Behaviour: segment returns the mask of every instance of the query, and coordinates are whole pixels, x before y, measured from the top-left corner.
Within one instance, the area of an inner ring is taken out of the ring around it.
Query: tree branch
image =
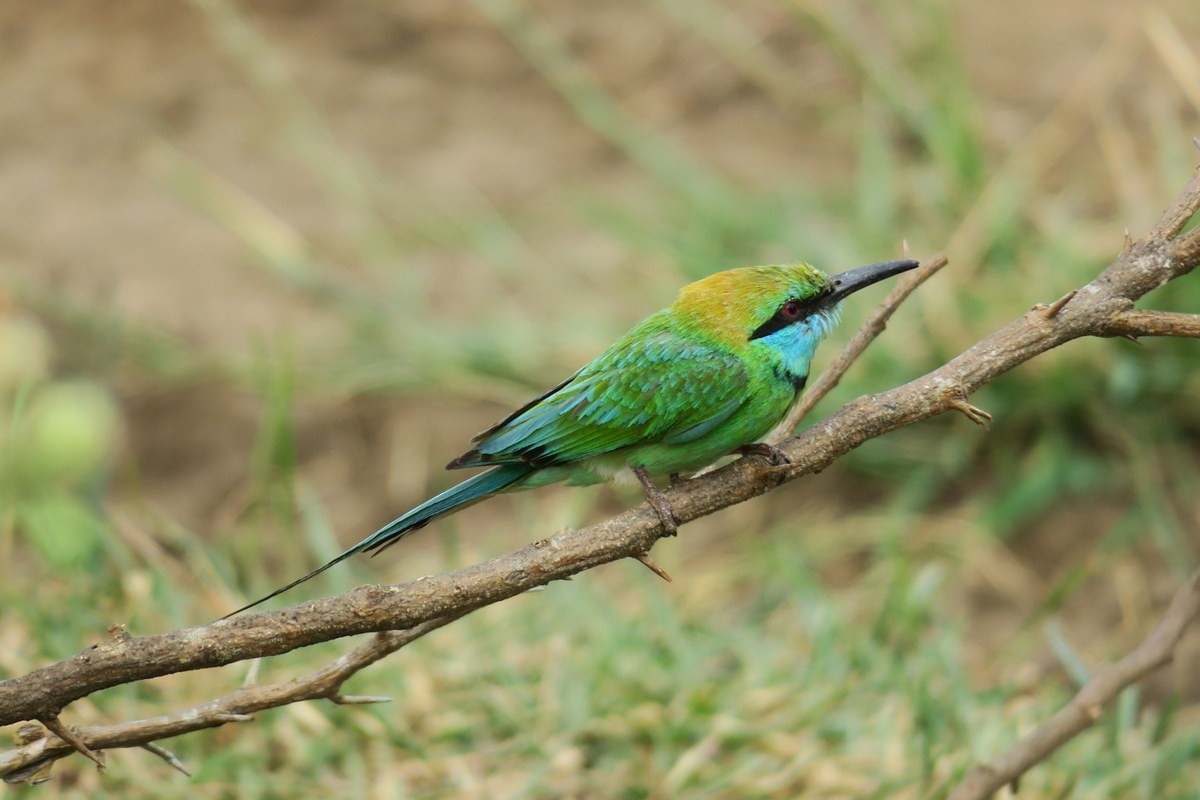
[[[305,646],[361,633],[432,628],[478,608],[608,562],[647,552],[663,533],[658,516],[646,504],[598,524],[558,534],[480,564],[396,586],[362,586],[342,595],[159,635],[135,638],[118,632],[74,656],[24,675],[0,681],[0,726],[26,720],[53,720],[71,702],[106,688],[165,675],[284,653]],[[711,473],[672,487],[665,493],[681,524],[762,494],[791,479],[822,470],[839,457],[874,437],[950,410],[962,410],[978,422],[987,417],[965,399],[988,382],[1041,353],[1083,336],[1111,336],[1139,297],[1200,265],[1200,235],[1195,231],[1174,239],[1200,206],[1200,170],[1145,238],[1129,243],[1118,259],[1093,281],[1051,306],[1035,308],[931,373],[890,391],[862,397],[779,446],[792,464],[780,470],[755,459],[741,459]],[[74,733],[86,749],[102,750],[105,744],[90,737],[90,728]],[[216,725],[229,719],[214,711]]]
[[[0,754],[0,774],[6,782],[17,783],[44,775],[47,765],[84,747],[92,751],[121,747],[146,746],[178,770],[190,774],[172,754],[151,744],[155,741],[234,722],[249,722],[255,712],[303,701],[323,698],[339,704],[359,704],[388,702],[391,698],[346,696],[340,693],[341,687],[354,674],[421,637],[461,617],[457,614],[436,618],[408,630],[381,632],[328,665],[305,676],[283,683],[245,687],[218,699],[172,714],[115,724],[80,728],[63,736],[64,729],[47,727],[52,735],[47,736],[45,731],[25,729],[21,732],[22,746]]]
[[[1103,335],[1135,338],[1141,336],[1158,336],[1200,338],[1200,315],[1169,312],[1131,310],[1115,315],[1110,321]]]
[[[1098,721],[1104,706],[1124,689],[1170,661],[1175,648],[1190,622],[1200,613],[1200,571],[1196,571],[1174,595],[1168,607],[1151,632],[1131,653],[1096,673],[1065,707],[997,759],[975,767],[949,796],[949,800],[984,800],[1006,785],[1015,784],[1025,772],[1045,759],[1069,740]]]

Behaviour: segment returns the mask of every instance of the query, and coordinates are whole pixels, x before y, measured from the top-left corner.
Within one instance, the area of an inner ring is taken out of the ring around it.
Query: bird
[[[716,273],[683,287],[672,305],[643,319],[600,355],[566,379],[475,436],[468,451],[449,462],[446,469],[487,468],[479,473],[407,511],[320,567],[225,616],[229,618],[280,595],[358,553],[378,553],[439,518],[499,494],[557,483],[578,486],[631,479],[639,483],[668,536],[676,533],[677,523],[670,505],[650,477],[688,475],[730,455],[763,455],[778,464],[787,463],[784,454],[761,441],[784,417],[804,389],[816,347],[839,321],[841,301],[856,291],[919,266],[917,261],[904,259],[872,264],[830,275],[804,262],[736,268]]]

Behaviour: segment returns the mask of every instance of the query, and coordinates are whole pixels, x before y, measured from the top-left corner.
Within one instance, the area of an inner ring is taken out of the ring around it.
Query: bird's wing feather
[[[745,400],[748,378],[739,358],[707,344],[690,341],[669,329],[661,328],[635,330],[561,385],[479,436],[473,449],[449,464],[453,468],[520,462],[539,467],[567,464],[639,443],[657,442],[686,443],[706,434],[732,415]]]

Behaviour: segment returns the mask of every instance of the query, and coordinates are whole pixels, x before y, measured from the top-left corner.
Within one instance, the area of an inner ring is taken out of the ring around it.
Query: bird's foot
[[[658,516],[663,527],[665,536],[676,536],[678,528],[678,523],[670,503],[659,489],[654,485],[645,469],[641,467],[634,467],[633,472],[643,487],[648,504],[652,507]]]
[[[766,443],[759,442],[743,445],[735,449],[735,453],[741,456],[760,456],[768,460],[772,467],[782,467],[791,465],[791,459],[784,453],[774,446]]]

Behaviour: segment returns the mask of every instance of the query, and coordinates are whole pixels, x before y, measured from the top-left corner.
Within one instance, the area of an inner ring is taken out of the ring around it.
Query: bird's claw
[[[656,494],[647,493],[647,500],[658,516],[664,532],[664,536],[676,536],[678,531],[678,521],[675,516],[672,508],[662,493],[655,490]]]
[[[669,502],[660,490],[654,485],[645,469],[641,467],[636,467],[632,470],[643,487],[647,501],[659,518],[664,532],[663,536],[676,536],[678,529],[678,521]]]
[[[769,463],[771,467],[786,467],[792,464],[791,459],[780,449],[770,444],[762,442],[741,445],[733,451],[742,457],[751,456],[759,456],[765,458]]]

